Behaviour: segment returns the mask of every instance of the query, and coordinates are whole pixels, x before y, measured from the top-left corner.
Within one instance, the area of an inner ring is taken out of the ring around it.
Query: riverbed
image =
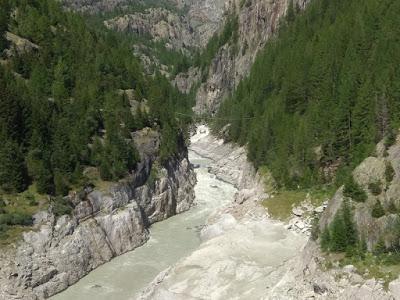
[[[118,257],[94,270],[75,284],[63,292],[51,298],[53,300],[76,300],[80,299],[91,300],[104,300],[108,299],[119,300],[135,299],[138,293],[150,283],[158,273],[171,266],[197,249],[201,243],[200,232],[210,214],[219,208],[231,202],[236,190],[231,184],[216,179],[214,175],[208,173],[207,168],[211,161],[190,151],[189,156],[191,163],[200,166],[196,170],[198,183],[195,188],[195,206],[188,211],[152,225],[150,229],[150,239],[145,245]]]

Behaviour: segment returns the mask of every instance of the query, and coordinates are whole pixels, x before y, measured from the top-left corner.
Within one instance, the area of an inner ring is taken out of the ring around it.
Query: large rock
[[[146,145],[146,141],[152,145],[154,139],[141,136],[137,138],[142,142],[139,146],[143,148],[142,156],[142,162],[132,176],[112,186],[105,191],[87,190],[86,194],[72,194],[71,197],[80,198],[73,201],[76,205],[72,216],[63,216],[57,219],[51,214],[45,212],[35,215],[36,230],[24,233],[23,240],[16,245],[11,245],[0,253],[0,299],[44,299],[64,289],[73,284],[92,270],[116,256],[134,249],[147,241],[148,237],[148,226],[152,223],[166,218],[189,209],[194,199],[194,186],[196,182],[195,174],[187,159],[187,154],[184,150],[179,158],[171,159],[166,165],[165,169],[161,168],[153,185],[146,184],[151,169],[153,152]]]

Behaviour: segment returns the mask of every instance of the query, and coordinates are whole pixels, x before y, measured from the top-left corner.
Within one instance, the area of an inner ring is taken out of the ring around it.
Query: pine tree
[[[345,250],[346,250],[347,244],[347,239],[346,226],[344,222],[343,217],[340,211],[338,211],[335,216],[333,222],[332,220],[331,229],[331,250],[337,252],[341,252]]]
[[[2,142],[0,145],[0,187],[3,191],[8,192],[21,192],[26,188],[27,184],[27,175],[23,157],[20,148],[17,143],[11,140],[6,138],[4,133],[1,138]]]
[[[353,216],[350,205],[348,199],[344,199],[341,210],[342,210],[343,220],[345,226],[346,238],[346,243],[348,247],[353,247],[356,245],[357,241],[357,233],[356,226],[353,220]]]
[[[331,245],[331,239],[330,232],[328,226],[326,226],[323,231],[322,230],[320,245],[321,243],[321,249],[324,251],[328,251],[330,249]]]
[[[385,211],[380,201],[381,200],[377,200],[375,204],[372,209],[371,213],[372,217],[377,218],[379,218],[385,215]]]
[[[5,34],[8,27],[9,17],[9,7],[8,0],[0,0],[0,8],[1,6],[0,15],[0,58],[4,49],[6,49],[8,45],[8,43],[5,37]]]

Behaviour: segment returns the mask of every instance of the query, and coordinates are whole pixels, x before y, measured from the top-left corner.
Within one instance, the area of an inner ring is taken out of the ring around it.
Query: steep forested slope
[[[130,170],[134,169],[139,157],[131,140],[131,133],[149,125],[163,134],[160,152],[161,161],[175,154],[182,137],[179,128],[186,126],[181,121],[178,125],[175,116],[176,111],[188,112],[191,104],[172,87],[165,78],[156,74],[154,78],[145,76],[139,61],[133,57],[130,42],[110,31],[89,26],[81,16],[63,11],[57,1],[11,1],[1,0],[0,27],[0,49],[3,58],[0,67],[0,135],[2,142],[0,146],[0,188],[3,193],[21,192],[34,183],[39,193],[64,195],[70,187],[84,184],[83,168],[88,165],[98,167],[103,180],[115,180],[127,175]],[[142,103],[133,117],[131,113],[132,101]],[[23,44],[35,45],[28,49]],[[12,33],[5,36],[7,30]]]
[[[249,157],[257,166],[268,165],[279,182],[286,186],[305,185],[332,180],[332,174],[336,173],[338,180],[351,168],[372,152],[377,141],[392,134],[392,130],[400,125],[400,73],[398,67],[400,60],[399,22],[400,2],[391,0],[343,1],[314,0],[304,12],[300,12],[291,4],[286,18],[276,38],[270,42],[256,60],[249,77],[239,85],[234,95],[225,101],[221,107],[215,127],[220,128],[230,123],[229,138],[242,144],[248,144]]]

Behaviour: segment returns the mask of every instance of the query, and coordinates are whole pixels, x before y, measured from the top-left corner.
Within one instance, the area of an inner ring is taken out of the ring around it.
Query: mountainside
[[[381,288],[398,274],[392,267],[400,263],[400,148],[399,144],[400,108],[400,18],[400,2],[393,0],[172,0],[66,0],[22,1],[0,0],[0,248],[0,296],[9,299],[42,299],[61,291],[103,263],[146,242],[149,225],[191,208],[194,196],[195,175],[187,156],[188,136],[195,116],[208,122],[214,134],[225,140],[207,139],[211,145],[199,145],[204,150],[233,148],[225,142],[238,143],[239,150],[220,157],[211,171],[224,179],[239,175],[244,189],[237,196],[238,207],[248,199],[274,203],[266,206],[272,213],[275,205],[296,215],[295,223],[287,225],[312,236],[296,265],[296,279],[287,277],[275,291],[297,296],[304,294],[321,273],[327,284],[313,284],[313,296],[344,295],[349,298],[364,293],[364,283],[346,294],[342,288],[372,276],[383,281],[372,295],[386,295]],[[335,195],[316,210],[312,207],[304,224],[295,201],[322,191],[324,197]],[[342,284],[333,283],[337,271],[345,264],[358,268],[359,275]],[[270,195],[262,193],[263,175],[268,178]]]
[[[248,144],[249,156],[256,166],[267,165],[280,184],[292,187],[331,181],[336,173],[339,182],[353,168],[374,150],[375,144],[385,137],[396,135],[392,130],[398,128],[399,122],[398,88],[399,72],[392,67],[400,58],[396,39],[397,19],[394,12],[400,11],[396,1],[381,2],[369,1],[360,6],[359,2],[327,1],[315,1],[303,12],[297,12],[293,6],[279,32],[279,37],[269,44],[256,60],[248,78],[241,82],[233,96],[225,100],[217,116],[228,121],[217,122],[216,127],[221,128],[230,123],[229,138],[242,144]]]
[[[238,85],[248,74],[259,51],[263,49],[265,45],[278,31],[279,25],[288,8],[288,4],[291,3],[296,6],[298,10],[304,9],[308,1],[302,0],[292,2],[287,0],[272,1],[256,0],[249,0],[245,1],[233,1],[226,12],[238,21],[234,31],[235,38],[219,46],[211,60],[210,65],[204,76],[196,95],[196,105],[194,109],[196,113],[203,114],[215,114],[224,99],[232,94]]]
[[[168,80],[161,75],[147,76],[139,60],[133,56],[131,41],[104,28],[97,28],[77,14],[64,11],[57,2],[51,0],[38,2],[24,1],[16,3],[2,0],[0,19],[0,129],[1,142],[0,149],[0,299],[43,299],[63,290],[100,265],[119,255],[142,245],[148,238],[148,227],[153,223],[189,209],[194,199],[193,187],[196,181],[193,169],[187,159],[186,137],[188,124],[174,118],[177,112],[190,113],[190,100],[171,86]]]

